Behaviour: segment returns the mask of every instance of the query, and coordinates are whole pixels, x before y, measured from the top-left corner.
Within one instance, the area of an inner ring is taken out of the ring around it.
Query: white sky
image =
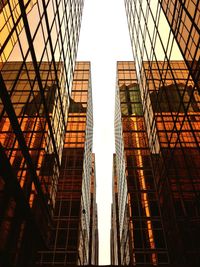
[[[96,155],[97,198],[98,205],[99,227],[99,265],[110,264],[110,233],[111,221],[110,214],[112,198],[112,155],[114,151],[114,106],[116,79],[116,61],[133,60],[125,12],[124,0],[85,0],[78,53],[78,60],[91,61],[92,80],[93,100],[94,124],[94,131],[93,150]]]

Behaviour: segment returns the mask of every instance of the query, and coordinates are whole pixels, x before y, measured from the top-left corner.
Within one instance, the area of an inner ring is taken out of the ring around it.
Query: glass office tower
[[[165,264],[169,262],[166,242],[160,212],[160,208],[155,185],[155,177],[152,168],[151,155],[148,142],[142,105],[139,88],[136,76],[135,66],[133,62],[118,62],[117,68],[118,84],[116,93],[115,126],[116,158],[114,165],[116,169],[115,181],[113,182],[115,199],[113,203],[113,223],[116,223],[114,231],[116,231],[115,239],[118,239],[118,249],[120,256],[115,252],[115,257],[117,256],[122,265],[138,265],[150,264],[154,265]]]
[[[83,4],[82,0],[74,1],[56,0],[42,1],[20,1],[1,1],[0,10],[0,94],[1,101],[0,106],[0,159],[2,163],[0,167],[0,259],[2,266],[25,266],[25,264],[32,263],[38,247],[50,246],[50,233],[53,226],[53,217],[56,207],[56,199],[58,188],[58,180],[61,167],[61,162],[72,83],[79,36]]]
[[[98,265],[98,250],[99,246],[98,223],[98,213],[96,199],[96,175],[95,158],[95,154],[92,154],[92,161],[91,180],[91,187],[90,191],[91,195],[90,214],[90,232],[89,251],[89,264],[92,265]]]
[[[93,115],[92,114],[92,96],[90,74],[90,62],[77,62],[76,64],[69,110],[64,143],[64,148],[62,154],[62,160],[56,195],[55,207],[53,219],[53,226],[51,230],[49,249],[42,250],[38,253],[37,262],[37,266],[47,266],[51,265],[55,266],[72,265],[88,265],[91,252],[90,247],[91,193],[91,185],[95,191],[95,184],[91,177],[93,165],[92,160]]]
[[[199,45],[199,20],[200,14],[199,1],[138,1],[125,0],[125,4],[129,27],[135,65],[146,129],[155,179],[167,243],[170,262],[180,264],[198,266],[200,262],[199,254],[200,248],[196,237],[200,234],[199,211],[199,190],[200,176],[198,164],[199,160],[199,59],[200,52]]]
[[[170,61],[170,68],[177,78],[173,80],[168,69],[168,65],[163,62],[151,62],[151,68],[149,68],[150,62],[144,62],[142,72],[144,92],[140,89],[134,62],[118,62],[118,85],[116,93],[115,127],[116,149],[116,157],[114,164],[116,169],[113,181],[113,188],[114,192],[112,214],[111,262],[115,263],[120,260],[122,264],[151,264],[155,265],[166,264],[166,266],[173,264],[188,266],[199,266],[199,246],[198,237],[200,233],[200,227],[199,223],[200,211],[198,199],[200,186],[200,169],[198,164],[200,157],[199,145],[200,115],[199,105],[200,99],[197,89],[193,95],[193,78],[187,79],[188,70],[184,61]],[[163,72],[161,76],[156,64],[163,67]],[[141,94],[146,94],[146,101],[142,102]],[[117,242],[117,235],[119,235],[119,246]],[[164,85],[159,84],[164,80]],[[119,250],[121,255],[116,254]]]
[[[120,241],[119,228],[119,217],[118,198],[118,184],[117,171],[116,158],[116,154],[113,154],[113,167],[112,186],[112,195],[111,214],[111,224],[110,241],[111,261],[111,265],[120,265],[121,263]]]
[[[65,126],[62,117],[62,110],[67,111],[68,102],[64,84],[65,77],[63,71],[63,65],[57,63],[59,82],[59,90],[56,85],[55,73],[49,71],[49,63],[43,62],[40,68],[40,74],[41,80],[45,85],[43,92],[46,107],[44,106],[39,89],[35,84],[35,72],[32,62],[26,63],[27,70],[21,71],[19,76],[19,70],[21,66],[22,62],[7,62],[2,69],[1,73],[4,78],[1,85],[2,101],[0,105],[1,113],[0,130],[1,154],[0,152],[1,162],[1,235],[0,233],[2,259],[5,265],[14,264],[21,264],[23,267],[23,261],[27,262],[32,258],[32,253],[39,243],[48,243],[49,228],[52,224],[52,216],[55,206],[55,200],[62,152],[64,141]],[[63,100],[62,106],[59,97]],[[33,84],[33,90],[30,89]],[[14,86],[14,90],[10,89]]]
[[[151,70],[149,68],[149,62],[144,62],[143,67],[143,71],[146,77],[146,88],[151,105],[149,109],[149,119],[146,118],[150,144],[151,144],[153,155],[156,155],[153,160],[153,165],[162,212],[170,256],[172,262],[199,265],[199,251],[200,247],[197,240],[200,232],[199,218],[200,218],[198,198],[200,185],[200,170],[198,164],[200,156],[199,145],[200,116],[199,109],[200,98],[198,91],[194,87],[194,83],[191,76],[188,77],[188,69],[183,61],[172,61],[168,64],[161,63],[164,72],[160,74],[156,63],[152,63]],[[174,80],[168,68],[169,64],[175,76]],[[174,240],[178,240],[175,246]],[[160,85],[160,81],[165,81],[161,84]],[[144,105],[144,109],[148,108]]]

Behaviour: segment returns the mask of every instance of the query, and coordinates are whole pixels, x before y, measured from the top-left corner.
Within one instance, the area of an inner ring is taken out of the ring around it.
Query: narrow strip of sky
[[[97,194],[98,211],[99,221],[99,264],[110,264],[110,234],[111,220],[110,216],[112,197],[112,155],[114,151],[114,108],[116,80],[116,61],[133,60],[132,56],[124,5],[124,0],[85,0],[78,55],[78,60],[82,60],[91,61],[94,116],[94,141],[93,150],[96,155]]]

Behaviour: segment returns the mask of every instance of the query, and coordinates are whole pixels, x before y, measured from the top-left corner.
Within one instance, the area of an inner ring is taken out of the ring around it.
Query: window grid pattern
[[[111,249],[111,265],[120,265],[121,263],[121,255],[120,246],[119,227],[119,217],[118,198],[118,184],[117,169],[116,158],[116,154],[113,154],[113,164],[112,183],[112,195],[111,214],[111,233],[110,237]]]
[[[199,212],[196,208],[200,177],[197,162],[199,158],[199,64],[199,1],[140,1],[125,0],[125,4],[138,80],[140,89],[149,145],[156,179],[167,242],[171,263],[199,265],[199,245],[195,237],[199,235]],[[174,240],[179,240],[175,247]],[[191,215],[190,210],[196,211]]]
[[[58,188],[56,196],[56,200],[54,220],[54,226],[51,232],[50,239],[50,250],[42,250],[38,253],[37,260],[37,266],[62,265],[84,265],[89,263],[89,231],[90,223],[91,187],[92,153],[92,130],[93,126],[92,115],[92,99],[90,79],[90,66],[89,62],[76,62],[72,91],[70,99],[70,105],[68,115],[68,121],[66,127],[66,131],[62,156],[62,161],[58,184]],[[84,95],[83,99],[80,95]]]
[[[159,1],[166,16],[170,26],[175,36],[187,65],[190,70],[191,70],[191,74],[196,85],[199,91],[200,63],[200,3],[197,1],[174,1],[176,0],[168,1],[163,0]]]
[[[8,199],[2,198],[1,204],[6,215],[6,202],[15,201],[11,204],[14,215],[22,204],[27,206],[27,214],[20,213],[18,223],[20,230],[15,235],[11,235],[17,215],[12,217],[8,223],[5,216],[5,221],[9,224],[6,242],[1,248],[2,253],[5,254],[4,262],[9,266],[15,263],[21,266],[25,263],[32,263],[33,255],[32,251],[37,249],[38,236],[41,243],[48,245],[49,228],[52,224],[52,216],[55,206],[56,193],[58,189],[58,180],[64,141],[64,136],[69,104],[79,36],[83,5],[84,0],[43,0],[39,1],[35,0],[1,1],[0,8],[0,74],[1,100],[0,105],[1,155],[7,163],[8,170],[13,169],[12,175],[18,182],[15,187],[10,190]],[[5,171],[2,176],[2,193],[7,186]],[[23,194],[21,200],[17,196],[18,192]],[[0,236],[0,239],[6,237]],[[30,211],[31,215],[27,215]]]
[[[136,70],[133,62],[118,62],[118,75],[120,107],[123,139],[124,153],[126,172],[124,179],[127,183],[127,192],[126,203],[124,213],[123,229],[120,237],[121,247],[121,260],[122,264],[151,264],[155,265],[168,263],[168,256],[160,213],[160,209],[155,186],[155,178],[152,171],[151,158],[148,142],[142,106],[139,88],[136,77]],[[121,191],[119,183],[119,193]],[[117,159],[119,155],[117,151]],[[121,167],[118,164],[117,168]]]
[[[31,168],[27,161],[27,154],[24,153],[14,130],[15,124],[5,110],[5,106],[1,104],[0,141],[14,174],[30,208],[36,224],[40,225],[39,232],[46,241],[48,238],[48,225],[51,224],[51,219],[50,214],[54,211],[59,171],[59,167],[61,162],[61,154],[63,146],[64,133],[65,129],[61,115],[62,108],[67,109],[67,97],[64,86],[63,67],[60,63],[58,67],[59,86],[59,90],[55,84],[55,74],[49,70],[50,65],[46,62],[41,65],[41,70],[40,74],[44,85],[44,97],[48,111],[48,117],[51,123],[50,125],[53,134],[51,135],[45,112],[45,110],[40,92],[37,84],[35,80],[35,74],[33,65],[30,61],[20,73],[18,77],[18,72],[22,65],[22,62],[7,62],[1,71],[10,101],[11,106],[14,110],[17,118],[16,122],[20,127],[27,151],[33,164]],[[8,247],[2,247],[3,250],[9,251],[9,246],[11,247],[26,236],[26,231],[20,231],[13,237],[8,234],[5,244],[8,243]],[[11,251],[14,257],[23,250],[19,242],[17,253]],[[59,93],[66,102],[61,106],[59,102]],[[10,224],[8,232],[12,232],[14,225]],[[19,204],[14,201],[17,210]],[[4,235],[4,228],[2,228],[2,235]],[[34,171],[36,176],[38,180],[35,180]],[[1,205],[6,205],[2,201]],[[24,226],[25,230],[29,226]]]
[[[0,30],[0,61],[5,63],[8,59],[14,47],[17,42],[17,34],[20,34],[23,29],[24,25],[23,23],[19,5],[19,1],[16,0],[12,1],[3,0],[0,4],[0,19],[1,23]],[[35,4],[36,4],[37,0],[28,0],[24,1],[26,12],[27,14],[31,11]]]
[[[200,186],[200,174],[197,162],[199,161],[199,140],[200,136],[199,111],[199,95],[197,91],[193,89],[194,85],[192,78],[188,78],[188,71],[184,62],[179,62],[175,61],[170,63],[175,79],[166,64],[163,66],[163,74],[158,74],[159,70],[156,65],[156,63],[152,63],[150,70],[148,61],[142,64],[146,70],[145,76],[150,77],[151,83],[148,79],[145,86],[150,98],[150,102],[152,115],[148,119],[149,130],[150,141],[152,145],[152,151],[156,154],[154,165],[159,193],[164,221],[167,233],[169,232],[174,236],[168,239],[169,249],[172,261],[182,260],[183,256],[185,261],[191,261],[191,254],[194,264],[198,263],[198,250],[199,246],[196,237],[199,232],[198,222],[199,218],[199,210],[196,206],[196,198],[198,194]],[[187,248],[185,254],[181,253],[180,258],[173,251],[173,241],[177,234],[179,230],[180,247]],[[189,226],[186,221],[185,217],[191,218]],[[158,81],[163,81],[162,85]],[[195,211],[192,214],[191,210]]]

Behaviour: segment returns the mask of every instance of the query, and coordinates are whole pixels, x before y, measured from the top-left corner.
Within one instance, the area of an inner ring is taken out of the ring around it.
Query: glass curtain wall
[[[35,0],[14,0],[12,1],[1,1],[0,8],[0,108],[0,159],[2,163],[0,169],[0,210],[1,215],[0,232],[0,259],[5,266],[22,266],[32,262],[38,246],[49,246],[50,229],[54,226],[52,219],[54,215],[59,173],[61,166],[61,160],[64,143],[64,137],[71,92],[73,75],[78,43],[83,5],[83,0],[74,1],[58,0],[39,1]]]
[[[199,159],[199,57],[199,21],[200,13],[198,1],[159,1],[125,0],[125,4],[137,76],[141,97],[149,146],[153,164],[153,168],[156,178],[156,183],[169,253],[171,263],[199,265],[199,245],[196,238],[200,234],[198,195],[200,179],[198,163]],[[178,240],[175,245],[174,240]]]
[[[89,261],[89,236],[90,214],[90,194],[92,163],[92,138],[93,134],[92,101],[92,97],[90,75],[90,62],[76,62],[73,84],[65,136],[61,167],[58,183],[58,188],[56,196],[55,212],[53,219],[53,227],[50,236],[50,248],[41,250],[38,254],[37,261],[37,266],[62,265],[70,264],[71,265],[86,265]]]
[[[117,69],[118,85],[116,93],[117,100],[120,110],[116,109],[116,113],[121,112],[116,117],[116,126],[121,123],[121,129],[116,127],[116,146],[119,146],[119,131],[121,131],[121,150],[123,153],[116,151],[118,183],[118,198],[120,231],[120,239],[121,265],[149,264],[156,265],[168,263],[168,256],[167,249],[160,212],[160,206],[158,200],[155,184],[155,178],[152,169],[151,155],[148,142],[146,129],[139,87],[137,80],[134,62],[118,62]],[[120,161],[124,161],[123,165],[119,165]]]

